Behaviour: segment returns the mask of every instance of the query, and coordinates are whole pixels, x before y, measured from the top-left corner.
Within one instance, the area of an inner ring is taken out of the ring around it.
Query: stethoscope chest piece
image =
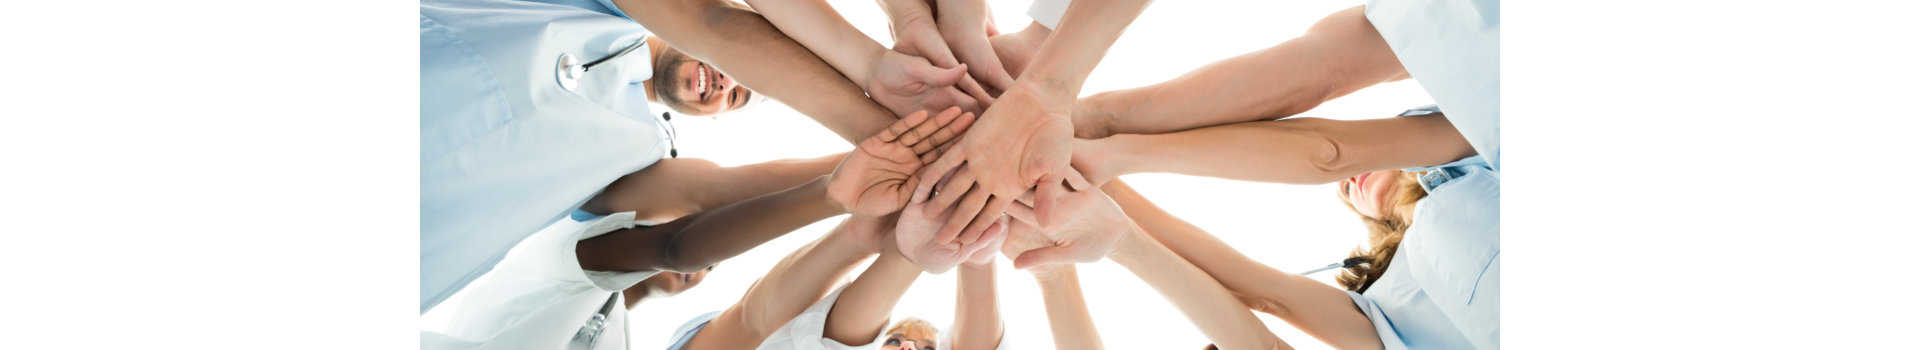
[[[579,79],[584,76],[586,69],[576,57],[569,53],[562,53],[559,57],[556,67],[556,77],[559,85],[565,90],[572,91],[577,87]]]

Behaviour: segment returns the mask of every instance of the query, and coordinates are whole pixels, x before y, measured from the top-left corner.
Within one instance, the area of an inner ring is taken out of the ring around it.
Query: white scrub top
[[[1479,155],[1439,166],[1407,170],[1429,172],[1420,179],[1430,194],[1416,204],[1411,224],[1386,271],[1365,293],[1346,292],[1373,323],[1387,349],[1499,349],[1499,174]]]
[[[1486,159],[1492,169],[1500,169],[1499,137],[1500,95],[1499,54],[1499,0],[1369,0],[1364,14],[1382,36],[1411,76],[1418,81],[1440,107],[1446,110],[1449,121],[1462,133],[1477,152]]]
[[[865,344],[850,346],[831,339],[824,337],[824,328],[831,309],[847,285],[843,285],[812,305],[780,328],[770,334],[756,350],[842,350],[877,349],[890,334],[880,334],[873,340]],[[681,350],[690,339],[704,328],[720,312],[711,312],[694,317],[676,331],[668,350]],[[942,331],[939,336],[940,348],[944,349],[951,345],[951,332]],[[1005,337],[996,346],[995,350],[1011,350]]]
[[[659,272],[657,271],[625,272],[588,271],[580,267],[575,252],[576,242],[616,230],[635,227],[634,212],[623,212],[586,221],[562,220],[537,233],[515,248],[498,267],[468,288],[464,297],[459,300],[444,333],[422,332],[422,349],[563,349],[588,320],[602,309],[610,297]],[[616,305],[607,315],[607,323],[596,346],[601,349],[627,349],[627,311],[623,297],[614,297]]]
[[[562,89],[557,78],[557,63],[564,52],[584,63],[601,58],[646,37],[646,29],[587,0],[573,6],[529,1],[489,0],[422,0],[421,5],[421,141],[420,148],[421,272],[420,309],[423,313],[493,267],[516,243],[567,214],[619,177],[635,172],[664,157],[666,133],[648,107],[641,83],[653,74],[646,47],[587,71],[574,90]]]

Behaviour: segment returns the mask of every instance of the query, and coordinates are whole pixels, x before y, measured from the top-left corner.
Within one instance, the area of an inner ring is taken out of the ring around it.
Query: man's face
[[[694,59],[668,46],[659,62],[655,65],[653,77],[650,81],[659,102],[683,114],[702,116],[711,116],[745,107],[755,98],[753,91],[737,84],[729,77],[705,63]]]

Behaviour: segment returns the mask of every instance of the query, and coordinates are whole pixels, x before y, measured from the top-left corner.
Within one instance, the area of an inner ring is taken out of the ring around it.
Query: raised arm
[[[1028,224],[1031,213],[1017,206],[1012,215],[1018,219],[1008,244],[1015,247],[1040,247],[1021,252],[1018,248],[1009,249],[1018,265],[1033,266],[1033,260],[1055,260],[1032,255],[1049,253],[1060,249],[1047,247],[1049,237],[1074,236],[1076,231],[1123,232],[1106,253],[1106,257],[1128,269],[1147,283],[1177,308],[1211,341],[1224,349],[1283,349],[1289,347],[1269,331],[1239,300],[1217,281],[1160,244],[1130,221],[1116,204],[1104,194],[1070,176],[1067,182],[1076,183],[1078,190],[1065,190],[1059,202],[1062,218],[1051,226],[1037,227]]]
[[[1255,261],[1195,226],[1175,217],[1156,206],[1122,182],[1113,180],[1102,188],[1143,231],[1180,257],[1206,273],[1253,309],[1274,315],[1312,337],[1340,349],[1380,349],[1382,345],[1373,325],[1353,304],[1352,300],[1340,289],[1300,275],[1283,272]]]
[[[964,263],[958,271],[958,283],[955,310],[955,321],[950,331],[953,335],[952,344],[945,349],[960,350],[992,350],[997,348],[1003,340],[1004,326],[999,312],[993,260],[989,260],[983,267]],[[989,250],[989,255],[998,252]]]
[[[823,0],[748,0],[750,4],[773,25],[820,57],[869,94],[879,104],[900,115],[922,110],[938,110],[956,106],[971,112],[980,113],[980,103],[953,86],[966,76],[966,67],[950,65],[943,69],[925,59],[890,50],[859,31]]]
[[[1172,133],[1151,135],[1121,135],[1095,140],[1077,139],[1074,146],[1074,166],[1096,183],[1133,173],[1162,172],[1243,180],[1297,184],[1317,184],[1333,182],[1368,171],[1436,165],[1473,155],[1474,151],[1463,136],[1442,116],[1431,115],[1360,120],[1336,120],[1304,118],[1230,124]]]
[[[616,180],[582,207],[587,212],[602,215],[618,212],[635,211],[637,219],[659,222],[669,221],[757,196],[797,186],[829,173],[848,153],[842,153],[818,158],[780,160],[733,167],[721,167],[708,160],[689,158],[663,159],[644,169]]]
[[[688,55],[713,65],[757,92],[765,94],[816,120],[849,142],[857,142],[883,129],[898,116],[868,98],[862,89],[805,48],[782,33],[758,13],[725,0],[614,0],[615,5],[638,22]]]
[[[827,338],[846,345],[861,346],[874,342],[885,328],[895,305],[922,272],[915,264],[907,260],[888,244],[882,244],[883,248],[881,255],[851,283],[847,285],[827,316],[824,334]]]
[[[603,271],[628,271],[661,270],[680,272],[693,272],[743,252],[804,225],[834,215],[852,212],[874,217],[893,212],[905,205],[913,184],[907,175],[921,168],[921,158],[956,137],[970,125],[972,117],[950,109],[937,117],[927,117],[925,113],[913,114],[866,140],[837,167],[833,175],[822,176],[799,186],[687,216],[661,225],[621,230],[582,241],[577,246],[578,257],[583,269]]]
[[[1071,4],[1058,27],[1043,44],[1014,86],[998,98],[982,117],[979,128],[929,167],[931,174],[944,174],[959,168],[955,175],[938,177],[922,183],[922,187],[931,188],[933,183],[947,183],[942,195],[933,199],[934,206],[943,208],[961,202],[961,215],[941,229],[936,236],[936,242],[971,242],[1005,211],[1012,201],[1037,184],[1060,181],[1061,174],[1068,172],[1073,131],[1070,110],[1084,80],[1125,28],[1145,9],[1150,0],[1116,0],[1093,4],[1084,1]],[[1040,186],[1035,208],[1041,221],[1048,221],[1056,186]]]
[[[1073,112],[1077,138],[1099,138],[1114,134],[1149,134],[1171,132],[1227,123],[1279,119],[1307,111],[1324,102],[1379,83],[1406,79],[1408,75],[1382,37],[1365,18],[1363,7],[1354,7],[1330,15],[1311,27],[1304,35],[1269,48],[1215,62],[1166,82],[1137,88],[1100,93],[1079,100]]]
[[[740,349],[756,347],[771,334],[829,293],[835,284],[850,272],[859,262],[876,254],[879,239],[892,224],[889,218],[850,217],[826,236],[788,255],[751,286],[739,302],[726,309],[688,343],[686,349]]]
[[[1073,264],[1059,264],[1032,268],[1034,275],[1041,289],[1044,304],[1056,349],[1067,350],[1098,350],[1104,348],[1085,301],[1079,283],[1076,270]]]

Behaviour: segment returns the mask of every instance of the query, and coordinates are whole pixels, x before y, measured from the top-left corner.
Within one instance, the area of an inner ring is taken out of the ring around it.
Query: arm
[[[806,49],[783,34],[758,13],[724,0],[615,0],[616,5],[635,20],[690,56],[712,64],[756,91],[779,100],[822,124],[850,142],[856,142],[879,131],[896,119],[896,115],[869,99],[863,90]]]
[[[1339,289],[1303,276],[1283,272],[1252,260],[1213,236],[1157,207],[1119,180],[1102,187],[1136,223],[1155,240],[1212,277],[1249,307],[1275,316],[1335,348],[1346,349],[1378,349],[1383,346],[1369,319],[1354,306],[1349,296]]]
[[[947,349],[958,350],[994,350],[1003,341],[1004,329],[998,306],[993,261],[989,260],[985,266],[976,266],[972,264],[963,264],[958,273],[958,281],[955,317],[955,322],[950,331],[953,332],[952,343]],[[998,251],[996,250],[987,252],[991,254]]]
[[[826,61],[868,94],[879,104],[900,115],[922,110],[938,110],[954,106],[973,112],[979,112],[979,104],[952,86],[966,75],[964,68],[949,65],[942,69],[924,59],[889,50],[852,26],[824,0],[749,0],[750,4],[772,24]]]
[[[1045,309],[1053,336],[1056,349],[1077,350],[1081,349],[1096,350],[1104,348],[1081,290],[1074,265],[1070,264],[1062,264],[1052,266],[1032,268],[1042,292]]]
[[[922,271],[911,262],[902,257],[897,250],[890,248],[891,244],[882,244],[883,250],[880,256],[858,277],[850,283],[835,302],[827,317],[824,333],[826,337],[840,343],[858,346],[872,343],[885,328],[895,305]]]
[[[866,241],[871,240],[892,225],[889,220],[878,218],[850,217],[826,236],[784,258],[763,277],[752,285],[740,301],[725,310],[689,342],[687,349],[744,349],[757,347],[771,334],[829,293],[834,284],[846,275],[860,262],[876,253]]]
[[[1336,120],[1305,118],[1231,124],[1158,135],[1121,135],[1095,140],[1075,140],[1075,168],[1085,171],[1091,182],[1098,183],[1126,173],[1164,172],[1245,180],[1297,184],[1317,184],[1334,182],[1367,171],[1435,165],[1473,155],[1474,151],[1464,138],[1445,118],[1437,116],[1418,116],[1359,120]]]
[[[644,169],[616,180],[582,207],[585,211],[600,215],[628,211],[637,211],[636,219],[663,222],[741,201],[756,196],[794,187],[831,172],[836,164],[848,154],[843,153],[818,158],[781,160],[727,168],[723,168],[707,160],[687,158],[663,159]]]
[[[578,257],[583,269],[601,271],[635,271],[658,270],[691,273],[736,255],[805,225],[835,215],[843,214],[844,210],[827,196],[827,176],[821,176],[803,185],[695,214],[660,225],[621,230],[581,241],[577,246]]]
[[[980,119],[980,128],[959,142],[954,149],[929,166],[929,174],[947,174],[964,164],[968,167],[951,175],[942,175],[921,184],[922,189],[929,189],[936,183],[947,183],[951,188],[933,200],[934,207],[944,208],[959,202],[962,213],[936,232],[936,242],[973,242],[1018,197],[1036,185],[1060,181],[1069,168],[1073,130],[1070,109],[1086,77],[1127,25],[1142,12],[1150,0],[1116,0],[1090,5],[1083,1],[1070,5],[1059,26],[1044,43],[1019,79]],[[1057,186],[1040,186],[1034,208],[1042,224],[1049,220],[1053,200],[1059,195]]]
[[[1129,231],[1109,258],[1131,271],[1176,306],[1200,331],[1222,349],[1287,349],[1291,348],[1270,332],[1237,298],[1218,282],[1204,272],[1161,245],[1136,225],[1129,225]]]
[[[1355,7],[1332,14],[1314,25],[1302,36],[1273,47],[1209,64],[1172,80],[1139,88],[1106,92],[1080,99],[1073,114],[1077,138],[1100,138],[1115,134],[1154,134],[1236,122],[1278,119],[1307,111],[1324,102],[1379,83],[1406,79],[1408,75],[1384,40],[1365,18],[1363,7]]]

